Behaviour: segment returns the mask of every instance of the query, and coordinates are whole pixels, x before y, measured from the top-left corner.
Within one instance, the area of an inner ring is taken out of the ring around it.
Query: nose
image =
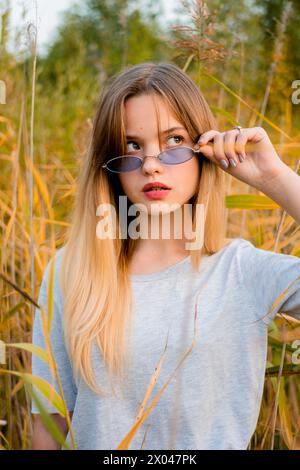
[[[157,157],[162,151],[163,150],[158,147],[152,147],[148,152],[147,148],[143,154],[143,160],[141,169],[144,174],[151,174],[155,172],[162,172],[163,170],[163,166],[159,159]]]

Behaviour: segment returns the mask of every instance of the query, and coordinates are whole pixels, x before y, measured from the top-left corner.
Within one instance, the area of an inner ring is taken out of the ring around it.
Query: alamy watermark
[[[292,363],[295,364],[300,364],[300,339],[298,339],[293,341],[292,346],[293,349],[297,348],[296,351],[293,352],[292,357]]]
[[[292,94],[292,103],[296,105],[298,105],[300,102],[300,80],[294,80],[292,83],[292,88],[296,89]]]
[[[145,204],[139,203],[132,204],[128,207],[127,203],[128,199],[127,196],[119,196],[119,228],[117,228],[117,216],[115,206],[109,203],[105,204],[101,204],[97,207],[96,214],[102,219],[97,223],[96,230],[96,237],[102,239],[116,239],[118,233],[118,237],[122,239],[129,237],[133,239],[172,239],[170,238],[192,240],[190,243],[185,243],[186,250],[198,250],[202,248],[204,240],[204,229],[205,217],[204,204],[196,204],[195,209],[195,230],[193,230],[192,223],[192,214],[193,204],[187,204],[180,205],[179,203],[170,204],[166,203],[156,203],[151,205],[150,212]],[[128,224],[128,217],[134,217],[136,218]]]

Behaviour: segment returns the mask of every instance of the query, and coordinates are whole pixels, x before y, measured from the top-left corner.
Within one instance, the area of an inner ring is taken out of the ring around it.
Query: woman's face
[[[188,202],[195,193],[200,175],[200,166],[196,153],[189,161],[176,165],[165,165],[156,158],[145,158],[141,167],[133,171],[119,174],[120,182],[126,195],[133,204],[140,203],[145,204],[147,212],[154,210],[152,205],[163,203],[169,205],[176,204],[180,206]],[[171,112],[162,99],[157,96],[156,101],[159,111],[162,146],[160,150],[155,108],[151,95],[143,95],[131,97],[125,101],[125,121],[127,141],[127,154],[140,154],[150,156],[157,155],[163,150],[173,147],[187,146],[193,148],[194,144],[185,127],[172,116]],[[148,198],[143,190],[144,184],[156,181],[163,183],[172,189],[162,198],[154,200]],[[167,131],[174,127],[179,127],[172,131]]]

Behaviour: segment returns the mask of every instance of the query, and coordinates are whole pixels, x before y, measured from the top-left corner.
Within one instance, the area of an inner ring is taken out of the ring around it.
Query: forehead
[[[125,121],[126,133],[132,135],[141,135],[150,132],[156,132],[159,124],[161,130],[178,125],[178,126],[182,126],[182,122],[178,121],[169,105],[160,97],[152,94],[150,95],[143,94],[138,96],[131,97],[127,99],[124,105],[125,116],[124,117]]]

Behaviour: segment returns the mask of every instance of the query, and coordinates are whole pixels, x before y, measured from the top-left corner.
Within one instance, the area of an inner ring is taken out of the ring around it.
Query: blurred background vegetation
[[[165,21],[161,1],[115,0],[92,0],[78,1],[63,15],[55,36],[44,54],[39,54],[35,25],[26,23],[26,11],[13,50],[9,45],[13,32],[10,27],[11,3],[1,0],[0,5],[1,24],[0,37],[0,78],[6,85],[6,104],[0,104],[0,275],[0,337],[5,343],[30,342],[34,306],[32,300],[36,299],[43,272],[53,247],[61,247],[76,188],[76,177],[86,148],[97,99],[106,79],[126,66],[146,61],[167,61],[177,64],[189,74],[201,89],[217,118],[219,129],[226,130],[237,124],[247,127],[262,125],[268,132],[281,158],[297,172],[299,168],[300,106],[292,103],[293,82],[300,79],[300,4],[298,0],[225,0],[196,0],[178,1],[175,8],[176,18],[170,23]],[[299,367],[291,363],[292,340],[299,338],[299,322],[290,322],[287,333],[284,319],[278,318],[270,325],[268,359],[264,395],[259,421],[249,447],[253,449],[300,449],[300,398]],[[247,238],[261,248],[300,256],[299,228],[293,219],[262,194],[227,175],[227,236]],[[25,390],[22,378],[3,373],[4,369],[30,371],[30,353],[11,346],[7,348],[7,363],[0,375],[0,444],[3,449],[25,449],[29,447],[31,430],[29,397]]]

